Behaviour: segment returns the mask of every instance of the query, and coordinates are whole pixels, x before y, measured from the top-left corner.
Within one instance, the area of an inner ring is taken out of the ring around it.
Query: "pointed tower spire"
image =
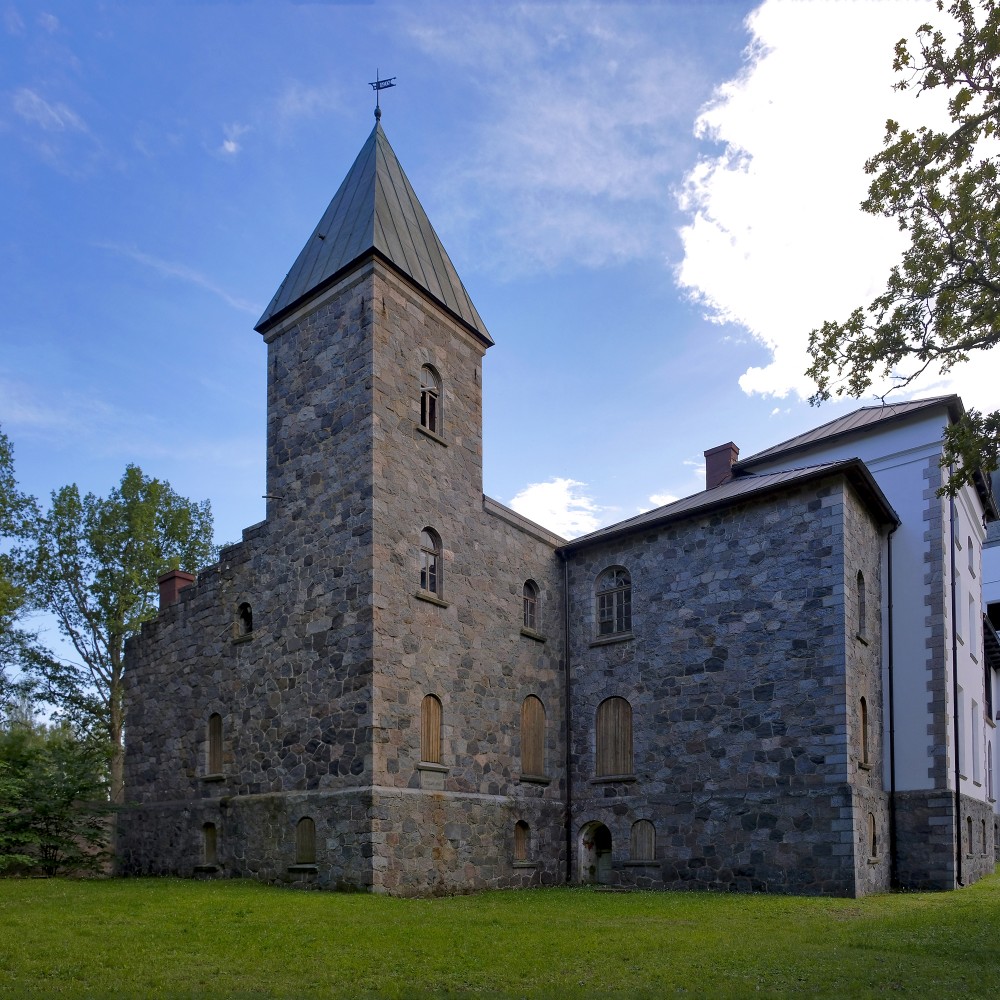
[[[378,121],[326,211],[254,329],[264,333],[312,297],[325,289],[372,254],[414,283],[489,346],[494,343],[429,220],[386,137]]]

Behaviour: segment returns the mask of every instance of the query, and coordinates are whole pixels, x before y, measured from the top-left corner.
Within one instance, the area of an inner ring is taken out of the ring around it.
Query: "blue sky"
[[[194,499],[211,499],[220,543],[264,516],[265,348],[253,327],[373,126],[371,81],[378,70],[398,83],[382,97],[386,133],[496,342],[485,362],[485,490],[564,534],[579,533],[702,488],[702,451],[732,438],[747,455],[858,404],[809,408],[804,349],[810,328],[871,298],[899,246],[893,224],[860,216],[864,159],[880,145],[884,119],[934,111],[891,92],[891,44],[935,13],[932,2],[815,0],[567,4],[452,3],[6,3],[0,0],[0,236],[3,298],[0,423],[14,444],[22,487],[42,497],[67,482],[104,494],[132,461]],[[959,390],[969,405],[988,406],[998,372],[983,364],[945,380],[925,380],[916,395]]]

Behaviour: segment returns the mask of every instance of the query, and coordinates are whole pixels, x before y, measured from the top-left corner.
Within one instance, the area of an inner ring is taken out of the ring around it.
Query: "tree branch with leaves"
[[[900,262],[891,269],[884,291],[866,308],[856,308],[844,322],[827,322],[810,334],[809,349],[813,361],[807,373],[817,384],[814,404],[841,395],[860,397],[883,377],[904,388],[932,368],[943,373],[1000,343],[1000,210],[998,175],[1000,107],[1000,13],[994,0],[955,0],[946,8],[953,20],[957,41],[927,23],[918,28],[914,44],[903,38],[896,44],[893,68],[901,76],[894,89],[929,93],[943,88],[948,97],[949,126],[941,131],[925,125],[910,131],[894,120],[887,121],[883,150],[866,162],[864,171],[873,176],[862,210],[870,214],[895,218],[910,240]],[[952,495],[978,471],[989,472],[1000,466],[1000,411],[984,413],[971,408],[961,421],[947,429],[942,463],[956,467],[944,490]]]

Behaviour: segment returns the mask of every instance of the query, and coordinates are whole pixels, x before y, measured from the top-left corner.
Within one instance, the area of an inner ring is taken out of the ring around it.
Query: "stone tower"
[[[142,745],[129,779],[132,799],[161,800],[164,729],[175,730],[189,767],[177,781],[177,799],[197,799],[172,819],[174,850],[163,845],[163,810],[157,832],[134,813],[125,842],[152,836],[156,844],[132,846],[135,859],[156,857],[156,870],[183,870],[199,857],[196,834],[214,840],[199,860],[224,872],[416,894],[559,881],[564,871],[563,746],[559,561],[554,551],[561,540],[482,496],[482,358],[492,341],[378,123],[257,326],[268,348],[267,515],[134,643],[131,677],[148,692],[159,681],[171,691],[167,720],[140,696],[130,723],[130,739]],[[224,730],[221,765],[209,767],[212,714]],[[522,627],[528,585],[535,601],[535,628]],[[314,839],[313,853],[301,850],[296,834],[304,820]],[[522,766],[522,726],[531,733],[530,769]]]

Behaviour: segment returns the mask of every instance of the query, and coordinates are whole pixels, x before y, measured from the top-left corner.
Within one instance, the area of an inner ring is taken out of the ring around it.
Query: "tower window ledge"
[[[541,643],[544,643],[548,640],[546,636],[532,629],[523,626],[520,630],[521,635]]]
[[[512,862],[512,867],[515,869],[533,869],[537,867],[537,862],[525,860],[521,860]]]
[[[421,600],[439,607],[444,608],[449,607],[449,603],[426,591],[419,590],[414,593],[415,597]]]
[[[590,648],[627,641],[634,639],[634,634],[630,631],[600,637],[590,642]]]
[[[600,776],[590,779],[590,784],[605,784],[615,782],[635,782],[637,778],[633,772],[632,774],[610,775]]]
[[[314,874],[318,872],[318,865],[313,863],[301,863],[287,866],[287,871],[290,873],[310,873]]]
[[[432,440],[445,447],[448,447],[448,443],[439,435],[421,424],[418,423],[414,425],[419,432]]]
[[[219,782],[224,781],[226,777],[224,773],[212,773],[201,776],[201,781],[206,783],[211,782]]]
[[[252,632],[235,636],[232,640],[233,644],[238,644],[247,643],[253,640],[254,636]]]
[[[429,771],[443,774],[447,774],[449,770],[448,766],[433,762],[421,761],[416,764],[416,769],[419,771]]]
[[[519,777],[519,781],[522,783],[528,783],[542,785],[549,785],[551,782],[551,777],[546,775],[531,774],[527,773],[522,773]]]

